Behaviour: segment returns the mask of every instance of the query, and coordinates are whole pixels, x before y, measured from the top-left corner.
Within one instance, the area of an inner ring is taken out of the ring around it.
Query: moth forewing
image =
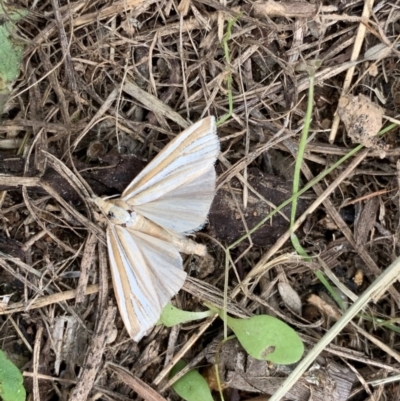
[[[138,314],[134,309],[132,301],[130,297],[133,290],[130,287],[128,276],[129,269],[125,269],[129,263],[125,258],[116,238],[115,232],[110,228],[107,233],[107,237],[109,257],[114,291],[120,313],[129,336],[136,341],[139,341],[140,339],[148,329],[152,327],[152,320],[150,315],[146,316],[142,314]]]
[[[135,210],[142,215],[168,230],[176,233],[187,234],[199,230],[205,224],[207,215],[214,198],[215,190],[215,182],[216,176],[214,167],[212,167],[199,177],[189,183],[178,188],[166,194],[155,201],[135,206]],[[168,209],[168,213],[164,212]]]
[[[129,185],[120,197],[133,206],[146,203],[151,202],[173,191],[177,188],[190,182],[201,176],[214,165],[219,152],[219,142],[216,132],[215,117],[208,117],[196,123],[185,130],[171,141],[142,171]]]
[[[153,327],[160,317],[162,310],[170,300],[181,289],[186,278],[186,274],[182,269],[182,260],[177,250],[168,243],[142,233],[130,231],[122,226],[110,225],[107,233],[110,262],[114,289],[121,316],[129,334],[135,341],[139,341],[149,329]]]

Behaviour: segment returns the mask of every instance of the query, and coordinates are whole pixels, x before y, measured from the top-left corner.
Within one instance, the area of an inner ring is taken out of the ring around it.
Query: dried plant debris
[[[80,171],[82,176],[95,192],[101,195],[112,195],[121,193],[137,174],[142,170],[145,165],[144,161],[134,155],[121,155],[109,153],[103,157],[94,165],[89,161],[72,158],[70,166],[75,168]],[[48,184],[68,202],[79,203],[81,199],[74,189],[70,186],[66,180],[52,168],[47,168],[40,180]],[[0,156],[0,173],[6,176],[21,177],[21,180],[24,173],[24,158],[20,157]],[[18,180],[11,184],[11,179],[1,181],[0,190],[9,190],[18,186]],[[41,187],[39,180],[36,185],[30,187],[30,192],[32,196],[43,195],[46,193]],[[33,175],[37,174],[32,163],[30,163],[30,169],[25,172],[25,175]],[[22,180],[19,185],[24,185]]]
[[[373,197],[368,199],[362,207],[362,211],[359,213],[355,222],[355,231],[354,235],[357,242],[359,244],[365,245],[376,222],[377,214],[379,207],[379,200],[377,197]]]
[[[71,316],[72,317],[60,317],[55,320],[52,335],[52,348],[55,355],[54,367],[57,376],[60,372],[61,363],[65,364],[64,372],[63,374],[65,378],[75,378],[75,371],[77,367],[82,367],[84,362],[85,352],[88,345],[88,333],[85,329],[75,317]]]
[[[290,1],[283,3],[278,2],[270,0],[265,1],[258,1],[254,2],[252,6],[254,11],[254,15],[267,17],[280,16],[288,18],[293,17],[303,17],[301,18],[311,17],[315,16],[319,8],[315,4],[304,2]]]
[[[382,126],[382,119],[384,111],[381,107],[374,103],[367,97],[361,94],[357,96],[348,95],[341,98],[338,107],[338,113],[346,128],[347,133],[354,143],[358,143],[363,145],[368,148],[382,150],[384,156],[386,150],[388,150],[388,146],[383,143],[377,136]]]
[[[278,290],[281,297],[286,306],[292,311],[298,315],[301,316],[302,304],[301,298],[298,294],[289,283],[283,281],[278,284]]]
[[[219,350],[218,369],[223,386],[256,393],[273,394],[294,368],[293,366],[287,366],[270,364],[265,361],[259,361],[246,354],[244,350],[236,340],[231,340],[224,343]],[[320,363],[316,363],[307,373],[286,395],[287,400],[300,401],[308,401],[312,395],[313,400],[326,401],[346,401],[356,377],[354,373],[347,367],[324,358],[320,358]],[[209,363],[215,363],[215,354],[211,352],[206,355]],[[214,349],[210,346],[210,351]]]
[[[154,0],[75,2],[55,1],[33,4],[31,12],[23,18],[9,3],[1,2],[0,32],[11,55],[7,61],[16,61],[0,83],[10,93],[0,121],[0,346],[24,374],[24,385],[31,400],[137,399],[140,390],[157,398],[178,401],[178,396],[168,383],[172,362],[183,358],[191,369],[213,365],[223,333],[222,319],[212,317],[168,327],[160,324],[138,343],[130,341],[118,312],[114,320],[115,301],[105,249],[105,232],[99,211],[88,204],[86,192],[102,196],[119,196],[136,175],[186,126],[213,114],[218,122],[231,109],[233,114],[217,127],[222,152],[216,164],[218,189],[205,226],[194,240],[207,246],[207,257],[182,257],[188,278],[172,304],[187,312],[205,312],[207,302],[222,310],[225,304],[229,317],[239,319],[266,314],[282,320],[300,335],[308,352],[344,313],[314,274],[322,270],[345,304],[351,304],[399,253],[399,220],[400,152],[399,129],[393,129],[380,139],[383,111],[395,120],[400,110],[400,70],[398,60],[399,13],[394,2],[375,1],[372,15],[368,2],[241,1],[227,2],[211,0]],[[376,390],[360,382],[400,373],[395,359],[400,348],[396,340],[400,302],[398,284],[394,283],[378,303],[371,302],[357,321],[358,329],[349,324],[322,356],[287,395],[288,399],[346,400],[351,392],[362,399],[400,399],[398,385],[387,383]],[[241,349],[229,348],[220,355],[225,399],[259,397],[260,391],[271,395],[292,370],[252,359]],[[309,75],[294,68],[299,62],[309,64],[318,59],[323,61],[315,76],[313,111],[300,177],[300,188],[312,182],[310,189],[299,198],[297,215],[306,221],[295,233],[311,262],[290,256],[295,251],[289,237],[291,204],[267,220],[265,216],[292,196],[294,166],[307,108]],[[359,145],[368,147],[342,162],[317,183],[313,180]],[[338,104],[346,135],[330,138]],[[211,343],[214,347],[206,362],[204,356]],[[245,278],[251,270],[255,274],[248,283]],[[353,94],[339,100],[350,89]]]

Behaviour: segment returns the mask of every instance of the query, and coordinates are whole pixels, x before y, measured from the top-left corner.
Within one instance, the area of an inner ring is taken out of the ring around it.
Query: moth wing
[[[135,210],[145,213],[146,217],[167,229],[172,229],[177,232],[185,232],[192,231],[202,225],[205,220],[214,195],[215,178],[214,165],[219,152],[219,142],[216,132],[215,117],[209,117],[195,123],[180,134],[165,147],[130,184],[123,193],[121,197],[125,202]],[[184,222],[183,214],[187,216],[193,215],[193,221]],[[168,214],[169,218],[160,218],[161,213]],[[171,220],[180,220],[177,226]],[[199,201],[195,200],[194,195],[199,196]]]
[[[147,203],[135,206],[135,210],[142,215],[168,230],[178,233],[187,233],[195,231],[201,228],[205,222],[212,202],[215,194],[215,185],[216,175],[214,167],[210,167],[212,168],[191,182],[181,186],[159,198],[152,202]]]
[[[186,278],[186,274],[183,270],[181,256],[174,246],[166,242],[134,230],[130,230],[118,225],[110,224],[107,233],[108,249],[114,289],[120,313],[128,333],[133,340],[138,341],[144,336],[146,332],[156,324],[164,307],[182,287]]]

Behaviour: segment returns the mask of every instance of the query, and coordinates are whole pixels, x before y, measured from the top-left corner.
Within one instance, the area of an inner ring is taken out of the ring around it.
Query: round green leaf
[[[26,10],[18,10],[9,6],[4,9],[1,2],[0,7],[0,18],[2,22],[0,25],[0,93],[9,88],[9,85],[17,78],[20,72],[20,65],[23,53],[23,43],[17,39],[15,35],[16,31],[16,27],[15,22],[27,15]]]
[[[304,346],[300,338],[292,328],[282,321],[274,317],[266,315],[259,315],[246,319],[238,319],[227,317],[227,324],[232,330],[245,350],[253,357],[260,360],[267,360],[277,364],[291,364],[299,361],[304,352]]]
[[[11,361],[7,359],[3,351],[0,350],[0,397],[5,401],[25,401],[26,397],[26,393],[23,384],[23,377],[20,371]]]
[[[200,374],[197,370],[191,370],[176,382],[172,386],[173,388],[180,397],[187,401],[213,401],[212,395],[208,385],[205,379]],[[174,367],[171,371],[170,378],[176,374],[186,366],[186,364],[184,361],[180,360]]]

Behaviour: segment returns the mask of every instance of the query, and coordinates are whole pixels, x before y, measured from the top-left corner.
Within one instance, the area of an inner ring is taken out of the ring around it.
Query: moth
[[[180,253],[204,256],[207,248],[185,236],[194,232],[204,225],[214,196],[216,175],[214,166],[220,150],[220,146],[214,117],[207,117],[192,125],[177,136],[142,170],[117,199],[93,198],[94,202],[107,217],[107,245],[114,289],[120,313],[128,333],[133,340],[138,341],[156,324],[164,307],[182,287],[186,278]]]

